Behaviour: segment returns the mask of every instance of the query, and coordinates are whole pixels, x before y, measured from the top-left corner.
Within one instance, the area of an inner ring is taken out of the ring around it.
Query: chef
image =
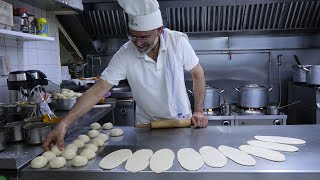
[[[60,150],[64,145],[64,137],[69,126],[76,120],[91,109],[114,85],[118,85],[119,81],[127,79],[132,91],[133,97],[136,102],[136,119],[138,124],[147,124],[153,121],[163,121],[167,119],[183,120],[190,119],[194,127],[206,127],[208,123],[207,117],[203,115],[203,103],[205,92],[205,81],[204,72],[194,51],[188,41],[187,35],[183,33],[163,28],[163,21],[157,0],[118,0],[118,2],[128,15],[128,36],[129,40],[116,52],[108,66],[102,73],[100,78],[95,85],[85,92],[68,114],[48,136],[43,144],[43,148],[47,151],[52,144],[57,144]],[[190,72],[193,80],[194,102],[194,113],[191,112],[190,103],[187,94],[184,78],[184,71]]]

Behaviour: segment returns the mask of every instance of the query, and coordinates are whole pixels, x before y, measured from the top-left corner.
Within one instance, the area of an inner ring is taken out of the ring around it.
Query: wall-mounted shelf
[[[18,40],[27,41],[54,41],[54,37],[50,37],[40,36],[32,34],[25,33],[21,32],[13,31],[4,29],[0,29],[0,34],[4,34],[9,36],[13,36],[17,37]]]

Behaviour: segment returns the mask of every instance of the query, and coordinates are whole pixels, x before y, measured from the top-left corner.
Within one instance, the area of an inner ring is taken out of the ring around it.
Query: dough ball
[[[69,150],[70,149],[76,152],[77,152],[78,148],[78,146],[74,144],[69,144],[65,146],[64,150]]]
[[[109,130],[113,128],[113,124],[110,122],[106,123],[104,123],[102,127],[104,130]]]
[[[54,168],[55,169],[64,167],[66,164],[66,159],[63,157],[56,157],[49,161],[49,166],[50,168]]]
[[[88,132],[88,136],[92,139],[98,136],[99,135],[99,131],[95,130],[91,130]]]
[[[84,143],[88,143],[90,141],[90,137],[86,135],[79,135],[78,138],[79,139],[83,141]]]
[[[77,167],[84,166],[88,163],[88,159],[86,157],[82,156],[76,156],[72,159],[71,164],[71,165]]]
[[[82,140],[78,139],[77,139],[73,141],[72,140],[72,144],[76,145],[79,149],[80,148],[84,147],[84,142]]]
[[[99,130],[101,127],[102,126],[98,123],[93,123],[90,125],[90,129],[95,130]]]
[[[76,152],[74,150],[70,149],[66,150],[65,149],[61,156],[65,158],[66,160],[70,160],[74,158],[76,156]]]
[[[122,136],[124,134],[123,130],[119,128],[114,128],[116,129],[111,129],[110,132],[110,136],[114,137],[118,136]]]
[[[90,149],[94,152],[97,152],[98,150],[98,146],[94,144],[89,143],[91,144],[86,144],[85,147],[86,149]]]
[[[92,142],[94,144],[99,147],[104,145],[104,141],[100,138],[97,137],[93,139]]]
[[[106,141],[108,141],[109,137],[108,135],[101,133],[96,137],[101,139],[105,142]]]
[[[41,155],[47,159],[47,161],[49,161],[57,156],[56,155],[56,154],[50,151],[47,151],[45,152]]]
[[[96,153],[90,149],[84,149],[80,154],[80,156],[84,156],[85,157],[89,160],[94,159],[92,158],[96,157]]]
[[[34,168],[42,168],[46,166],[48,162],[48,161],[45,157],[41,156],[39,156],[35,158],[31,161],[31,167]]]
[[[51,147],[51,153],[52,151],[55,155],[56,153],[56,156],[60,156],[62,154],[63,150],[61,151],[59,150],[57,145],[55,145]]]

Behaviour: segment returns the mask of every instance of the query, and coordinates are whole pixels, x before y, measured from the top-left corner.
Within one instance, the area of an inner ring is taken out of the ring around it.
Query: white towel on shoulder
[[[186,91],[185,83],[184,78],[184,67],[182,63],[181,57],[177,51],[177,44],[180,38],[184,38],[188,39],[187,35],[183,33],[175,31],[171,32],[171,31],[164,29],[164,38],[167,46],[165,62],[164,61],[165,72],[165,76],[169,105],[172,118],[180,119],[184,119],[192,117],[191,116],[190,103]]]

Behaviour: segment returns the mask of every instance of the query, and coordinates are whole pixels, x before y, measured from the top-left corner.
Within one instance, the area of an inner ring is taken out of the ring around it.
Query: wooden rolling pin
[[[150,128],[154,129],[165,128],[173,128],[190,127],[191,125],[191,119],[181,120],[171,119],[167,119],[165,120],[157,120],[150,122],[152,123],[146,124],[138,124],[134,127],[143,128]]]

